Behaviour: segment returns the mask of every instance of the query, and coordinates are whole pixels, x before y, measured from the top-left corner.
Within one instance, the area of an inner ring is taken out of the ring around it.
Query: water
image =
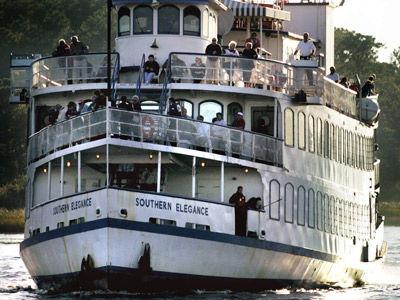
[[[284,289],[280,290],[271,290],[258,293],[235,293],[228,291],[211,292],[199,291],[184,295],[162,294],[153,295],[133,294],[120,294],[100,292],[80,292],[58,295],[48,295],[46,291],[38,290],[28,273],[19,255],[19,243],[23,237],[22,235],[10,235],[0,234],[0,299],[72,299],[82,298],[87,299],[167,299],[175,300],[188,299],[204,300],[247,299],[353,299],[396,299],[400,298],[400,227],[387,227],[385,230],[385,240],[387,240],[389,245],[388,254],[385,261],[382,272],[376,272],[367,276],[368,283],[364,287],[342,289],[338,288],[306,290],[305,289],[291,290]]]

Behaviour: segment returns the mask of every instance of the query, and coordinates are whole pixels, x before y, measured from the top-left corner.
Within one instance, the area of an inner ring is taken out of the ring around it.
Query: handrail
[[[117,87],[117,83],[119,80],[119,75],[120,65],[119,56],[117,56],[117,58],[116,62],[114,66],[112,77],[112,101],[116,101]]]
[[[141,93],[141,84],[143,80],[144,69],[145,59],[145,54],[143,53],[141,61],[139,73],[136,86],[136,94],[140,99]]]
[[[82,115],[47,127],[29,138],[28,162],[32,162],[53,152],[79,143],[83,143],[106,136],[151,143],[194,149],[205,152],[216,152],[223,155],[232,156],[251,161],[258,161],[275,165],[282,165],[282,153],[283,141],[273,137],[253,132],[183,118],[140,112],[134,112],[110,108],[108,117],[105,109]]]
[[[161,114],[166,113],[167,102],[168,98],[167,100],[168,91],[167,93],[168,83],[169,83],[171,79],[170,80],[171,72],[170,74],[170,69],[171,53],[169,56],[167,65],[165,70],[163,86],[161,94],[160,101],[159,113]]]

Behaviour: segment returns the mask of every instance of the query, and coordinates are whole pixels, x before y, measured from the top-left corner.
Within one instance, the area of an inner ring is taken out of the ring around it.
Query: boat
[[[356,92],[327,78],[327,71],[334,63],[332,17],[336,4],[331,1],[315,1],[155,0],[151,1],[113,0],[112,5],[117,17],[117,33],[114,52],[81,54],[73,56],[11,55],[11,91],[10,102],[29,105],[29,129],[24,241],[20,244],[20,254],[30,274],[40,289],[63,290],[93,289],[122,291],[249,290],[290,287],[310,287],[359,284],[368,270],[376,270],[386,253],[387,245],[384,239],[384,216],[379,214],[377,205],[380,186],[376,139],[379,111],[378,95],[361,98]],[[237,41],[237,50],[242,51],[251,32],[255,32],[263,49],[257,58],[221,55],[206,55],[204,51],[215,37],[226,48],[230,41]],[[301,60],[292,54],[306,30],[318,50],[310,60]],[[161,66],[148,81],[144,65],[151,54]],[[124,98],[139,99],[141,109],[123,106]],[[77,106],[78,113],[66,118],[67,106]],[[230,126],[241,115],[244,128]],[[212,122],[218,113],[226,123]]]

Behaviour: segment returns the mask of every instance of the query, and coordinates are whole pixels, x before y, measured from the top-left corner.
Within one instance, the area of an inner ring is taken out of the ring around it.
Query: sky
[[[379,60],[385,62],[390,62],[390,59],[392,51],[400,46],[400,39],[398,31],[400,27],[400,16],[399,12],[400,8],[400,0],[346,0],[344,6],[335,9],[335,27],[341,27],[358,32],[365,35],[371,35],[375,37],[377,41],[382,43],[386,46],[379,53]]]

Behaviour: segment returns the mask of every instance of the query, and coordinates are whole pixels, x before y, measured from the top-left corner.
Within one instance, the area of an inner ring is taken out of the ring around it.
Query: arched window
[[[208,9],[205,9],[202,14],[202,21],[203,31],[203,35],[207,37],[209,36],[209,13]]]
[[[322,121],[320,118],[318,118],[317,123],[317,154],[321,156],[323,155],[323,144]]]
[[[323,198],[324,206],[323,204],[324,210],[324,221],[323,219],[324,227],[324,231],[326,232],[330,232],[330,225],[329,220],[330,216],[329,211],[330,204],[329,203],[329,198],[328,194],[324,194],[324,200]]]
[[[284,218],[285,222],[292,223],[293,223],[294,216],[294,188],[292,184],[291,183],[287,183],[285,186],[284,201]]]
[[[178,99],[179,105],[180,103],[181,110],[182,112],[185,108],[186,109],[186,113],[189,118],[193,118],[193,103],[191,101],[184,99]]]
[[[285,144],[288,146],[293,147],[294,145],[294,114],[292,109],[288,108],[286,109],[285,110]]]
[[[180,32],[180,11],[177,7],[170,5],[166,5],[161,7],[158,9],[158,34],[179,34]]]
[[[227,124],[229,124],[229,125],[233,123],[235,117],[238,112],[243,112],[243,108],[242,107],[239,103],[235,102],[231,103],[230,103],[227,108]]]
[[[324,217],[323,219],[324,211],[324,206],[323,197],[322,193],[318,191],[317,194],[317,227],[319,230],[323,230],[323,223]]]
[[[298,115],[298,148],[302,150],[305,150],[306,146],[306,120],[305,115],[303,112],[299,112]]]
[[[130,35],[130,10],[126,7],[124,6],[120,8],[118,12],[118,36],[123,36]]]
[[[309,118],[309,127],[308,134],[309,132],[308,138],[309,148],[309,152],[314,153],[315,151],[315,130],[314,121],[314,117],[310,115]]]
[[[133,16],[133,33],[136,34],[152,34],[153,32],[153,10],[151,7],[147,6],[139,6],[134,9]]]
[[[308,225],[310,228],[314,228],[315,226],[315,195],[314,190],[310,188],[308,191]]]
[[[330,128],[329,123],[330,122],[326,121],[324,123],[324,157],[329,158],[330,156]]]
[[[280,185],[278,181],[276,180],[271,180],[269,186],[270,193],[269,194],[269,218],[275,220],[279,220],[280,218]]]
[[[200,11],[197,7],[193,6],[190,6],[184,9],[184,19],[183,34],[186,35],[196,36],[200,36],[200,27],[201,29],[200,22]]]
[[[305,213],[306,203],[306,192],[304,187],[303,186],[299,186],[297,192],[297,224],[300,225],[304,226],[305,224],[305,217],[306,211]]]
[[[201,102],[199,105],[199,114],[203,116],[205,122],[212,122],[213,118],[215,118],[217,112],[223,113],[223,105],[220,103],[214,100],[208,100]]]

